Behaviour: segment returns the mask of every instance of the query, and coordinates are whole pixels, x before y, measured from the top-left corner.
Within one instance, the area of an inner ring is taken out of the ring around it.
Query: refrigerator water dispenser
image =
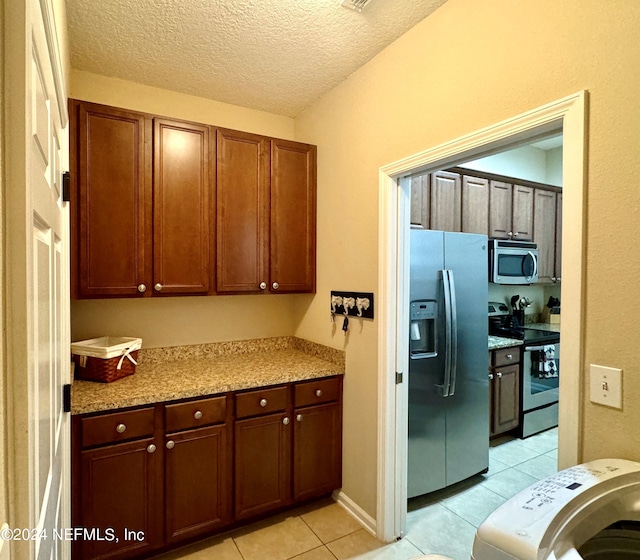
[[[410,303],[410,359],[428,358],[437,356],[437,302],[434,300],[417,300]]]

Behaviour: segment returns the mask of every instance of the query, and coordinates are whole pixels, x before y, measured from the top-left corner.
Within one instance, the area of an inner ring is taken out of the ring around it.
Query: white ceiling
[[[443,4],[447,0],[371,0],[361,13],[342,7],[337,0],[66,0],[70,40],[71,64],[73,68],[293,117],[342,81],[393,41]]]

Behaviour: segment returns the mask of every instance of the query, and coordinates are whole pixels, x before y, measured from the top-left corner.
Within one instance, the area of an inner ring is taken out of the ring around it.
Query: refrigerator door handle
[[[450,270],[443,269],[442,272],[444,299],[445,331],[445,361],[444,376],[442,388],[443,397],[448,397],[450,392],[452,365],[452,336],[453,332],[452,325],[452,311]]]
[[[456,387],[457,373],[458,339],[457,314],[456,293],[453,270],[448,270],[449,279],[450,301],[451,327],[451,367],[450,382],[448,396],[454,396]]]

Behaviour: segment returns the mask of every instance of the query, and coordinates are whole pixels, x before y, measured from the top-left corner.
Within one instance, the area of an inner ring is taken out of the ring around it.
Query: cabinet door
[[[535,196],[534,239],[538,248],[538,276],[540,282],[551,281],[555,274],[555,255],[556,241],[555,237],[556,227],[556,193],[551,191],[536,189]]]
[[[410,223],[413,228],[422,229],[429,229],[430,225],[430,201],[429,178],[429,173],[424,175],[416,176],[411,178],[411,200]]]
[[[267,267],[269,199],[269,184],[270,148],[269,141],[264,137],[235,131],[218,129],[217,133],[216,198],[217,247],[216,262],[216,289],[217,293],[260,292],[262,282],[265,286],[269,282]]]
[[[534,188],[517,185],[513,185],[513,209],[512,222],[513,240],[530,241],[533,239],[533,215],[534,201],[533,196]]]
[[[266,512],[289,504],[291,500],[291,433],[290,418],[285,414],[275,414],[235,422],[235,519],[242,519]]]
[[[271,209],[270,232],[270,269],[269,290],[281,292],[315,292],[316,242],[316,147],[282,140],[271,140]]]
[[[486,179],[468,176],[463,176],[462,181],[462,231],[468,233],[474,233],[487,235],[489,230],[489,221],[488,217],[489,207],[489,181]]]
[[[165,536],[167,543],[175,542],[211,531],[230,522],[230,491],[231,471],[229,461],[231,456],[228,447],[227,424],[192,430],[165,436],[165,507],[166,515]]]
[[[562,209],[563,197],[562,193],[556,193],[556,231],[555,254],[555,274],[556,280],[560,280],[561,276],[562,250]]]
[[[461,179],[460,174],[443,171],[439,171],[431,174],[430,180],[431,200],[431,229],[444,231],[461,232]]]
[[[72,143],[77,141],[76,148],[71,151],[71,168],[76,171],[72,204],[72,241],[73,283],[77,283],[76,296],[81,297],[140,296],[139,286],[149,284],[151,277],[151,156],[151,120],[145,115],[88,103],[73,102],[71,108],[71,129]]]
[[[294,501],[299,501],[327,494],[341,487],[342,451],[341,422],[341,407],[339,403],[328,404],[299,409],[295,410],[293,485]]]
[[[154,239],[154,263],[153,286],[154,294],[197,294],[207,293],[209,289],[210,234],[209,183],[209,129],[205,126],[154,118],[154,171],[153,184],[154,192],[153,215]]]
[[[519,424],[519,404],[520,400],[519,391],[519,378],[520,364],[507,366],[496,368],[493,381],[494,386],[493,393],[494,400],[493,415],[493,422],[494,434],[499,434],[517,427]]]
[[[489,433],[490,437],[496,436],[495,421],[495,415],[494,411],[495,407],[494,375],[490,368],[488,373],[489,381],[489,409],[490,413],[489,424]]]
[[[153,439],[146,439],[81,452],[81,527],[98,530],[103,537],[107,529],[112,528],[118,540],[85,539],[73,544],[82,551],[77,557],[88,560],[111,557],[126,558],[141,555],[161,544],[160,530],[163,512],[161,497],[162,468],[159,453],[149,446],[153,444]],[[126,536],[125,529],[145,536],[142,540]]]
[[[490,180],[490,196],[489,225],[490,229],[489,236],[494,238],[507,239],[511,239],[513,234],[512,227],[513,199],[513,188],[511,184],[494,180]]]

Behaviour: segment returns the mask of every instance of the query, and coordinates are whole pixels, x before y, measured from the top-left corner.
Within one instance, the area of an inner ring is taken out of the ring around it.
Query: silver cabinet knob
[[[498,378],[502,378],[503,374],[501,372],[497,372],[496,375]]]
[[[121,434],[125,432],[127,428],[125,424],[121,423],[122,424],[118,424],[116,428],[116,431]]]
[[[158,292],[162,291],[163,287],[164,286],[160,283],[156,283],[154,286],[155,291],[159,291]]]
[[[194,418],[197,420],[201,419],[203,417],[203,413],[199,410],[197,410],[194,414]]]
[[[285,417],[282,422],[285,425],[289,425],[290,421],[291,420],[287,417]]]
[[[259,405],[262,407],[266,407],[268,403],[267,399],[264,399],[264,398],[260,400]]]
[[[513,359],[513,355],[511,354],[507,354],[506,357],[507,359],[511,360]]]
[[[517,231],[516,233],[513,234],[513,237],[517,237],[518,235]]]
[[[140,293],[144,293],[146,290],[147,289],[145,284],[139,284],[137,288]]]
[[[175,442],[172,440],[171,440],[166,443],[166,448],[170,450],[174,448],[175,446]]]
[[[317,389],[315,392],[315,394],[317,397],[321,397],[323,393],[321,389]]]
[[[156,450],[156,448],[155,444],[150,444],[147,448],[147,452],[151,454],[155,452]]]
[[[489,380],[493,380],[494,379],[494,375],[490,373],[488,375]]]
[[[303,418],[302,414],[298,414],[296,417],[296,420],[299,422],[301,422]]]
[[[276,290],[280,287],[279,286],[278,282],[274,282],[272,285],[272,289]]]
[[[265,290],[267,286],[266,282],[261,282],[259,285],[259,286],[261,290]]]
[[[513,236],[513,232],[508,232],[508,236],[511,237]]]

